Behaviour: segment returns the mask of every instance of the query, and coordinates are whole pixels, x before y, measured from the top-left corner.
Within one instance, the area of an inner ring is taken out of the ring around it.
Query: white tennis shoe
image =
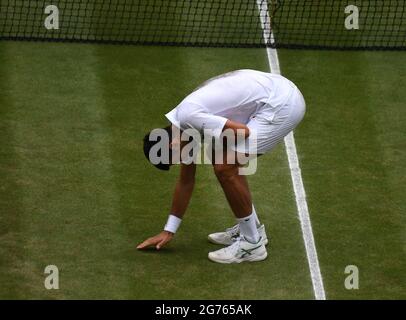
[[[236,225],[230,228],[226,229],[226,231],[222,232],[213,233],[209,235],[208,236],[208,240],[214,244],[229,245],[233,244],[240,236],[240,233],[239,224],[236,224]],[[268,245],[268,239],[265,231],[265,227],[266,226],[262,225],[258,228],[259,236],[263,239],[264,245]]]
[[[267,251],[264,242],[261,237],[257,243],[251,243],[246,240],[241,236],[236,240],[229,246],[216,251],[211,252],[208,254],[208,258],[213,261],[219,263],[227,264],[236,263],[240,263],[246,261],[252,262],[255,261],[261,261],[267,259]]]

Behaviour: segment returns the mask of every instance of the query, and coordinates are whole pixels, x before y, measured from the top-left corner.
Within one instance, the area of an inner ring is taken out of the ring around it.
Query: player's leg
[[[244,261],[259,261],[263,260],[268,256],[265,247],[264,240],[259,233],[256,220],[256,216],[253,212],[251,196],[246,177],[239,174],[239,164],[232,164],[228,163],[218,164],[214,163],[213,166],[215,173],[222,187],[229,204],[238,221],[238,233],[236,233],[236,237],[229,247],[209,253],[209,259],[216,262],[223,263],[238,263]]]
[[[214,164],[213,167],[217,178],[221,185],[227,200],[232,210],[238,221],[240,232],[248,241],[255,243],[259,242],[260,236],[257,227],[257,218],[253,211],[251,196],[246,176],[239,174],[239,164],[229,164],[225,163],[223,164]]]
[[[216,176],[218,180],[221,185],[224,192],[227,200],[233,212],[237,218],[245,218],[252,213],[252,204],[251,195],[249,190],[248,183],[245,176],[239,174],[239,165],[235,164],[214,164],[213,166]]]
[[[252,202],[247,180],[245,175],[240,174],[241,170],[241,165],[247,164],[248,160],[257,157],[256,151],[251,152],[251,156],[245,153],[237,153],[234,147],[226,146],[227,141],[226,139],[222,149],[213,148],[212,158],[214,171],[222,187],[229,204],[238,221],[237,225],[222,232],[213,233],[208,236],[209,241],[218,244],[229,245],[233,243],[241,234],[246,237],[249,241],[256,241],[261,237],[266,245],[268,242],[266,235],[264,226],[260,224],[258,217]],[[250,130],[251,140],[256,130],[254,125],[251,125]]]

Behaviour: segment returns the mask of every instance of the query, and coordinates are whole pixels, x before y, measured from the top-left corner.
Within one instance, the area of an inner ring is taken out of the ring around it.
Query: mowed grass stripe
[[[13,130],[16,120],[13,114],[13,102],[10,97],[13,89],[10,85],[7,72],[10,62],[6,54],[6,46],[2,45],[0,48],[0,153],[0,240],[1,244],[0,249],[0,275],[0,299],[4,299],[18,296],[20,289],[24,287],[26,279],[21,270],[23,252],[21,244],[21,218],[23,211],[21,205],[21,190],[23,186],[21,180],[16,176],[19,169],[19,157],[16,151],[16,147],[13,143],[14,139],[14,134]]]
[[[257,290],[259,299],[304,298],[309,299],[313,297],[310,275],[306,268],[307,264],[300,228],[300,223],[297,218],[293,189],[291,183],[288,161],[282,142],[278,147],[269,154],[262,156],[258,161],[258,169],[255,175],[248,177],[254,203],[262,221],[266,226],[268,234],[273,240],[269,248],[270,260],[265,268],[257,274],[264,282],[256,288],[251,286],[252,291]],[[249,68],[269,72],[269,64],[266,51],[262,49],[250,49],[246,50],[225,49],[221,60],[214,54],[217,50],[201,50],[192,48],[183,52],[187,57],[187,68],[195,71],[191,74],[198,76],[205,73],[207,79],[217,73],[227,72],[231,70]],[[217,225],[226,225],[226,221],[215,221]],[[219,200],[225,202],[221,189],[218,190],[221,196]],[[208,66],[195,60],[211,62]],[[213,184],[219,185],[214,179]],[[209,171],[210,176],[213,177],[213,173]],[[270,282],[265,281],[269,276]],[[233,218],[231,225],[235,223]],[[214,231],[217,226],[213,225]]]
[[[254,199],[259,213],[263,219],[274,242],[270,247],[270,258],[262,263],[225,266],[212,263],[207,258],[207,253],[220,247],[207,243],[207,234],[222,229],[236,223],[210,166],[199,166],[195,193],[181,228],[169,247],[161,251],[134,252],[131,274],[127,276],[132,288],[132,298],[151,299],[165,298],[220,299],[312,298],[311,284],[306,265],[299,224],[297,220],[286,157],[282,146],[271,155],[263,157],[260,161],[258,174],[250,178]],[[101,63],[100,76],[103,81],[103,89],[113,140],[112,149],[114,181],[120,194],[120,211],[128,233],[135,243],[160,231],[168,215],[174,185],[179,168],[175,167],[169,172],[160,172],[147,163],[142,153],[142,138],[149,129],[167,124],[164,114],[182,100],[184,96],[206,79],[224,72],[240,68],[268,69],[263,50],[249,50],[178,48],[99,46],[97,51]]]
[[[111,162],[108,145],[110,137],[104,118],[104,102],[95,70],[98,66],[93,46],[75,45],[8,43],[2,45],[6,53],[6,68],[9,92],[7,103],[11,104],[9,117],[13,119],[9,128],[18,168],[11,172],[8,178],[18,185],[20,196],[14,198],[16,207],[20,206],[18,241],[14,247],[22,256],[16,272],[23,277],[12,277],[13,286],[21,288],[15,295],[2,294],[10,298],[115,298],[112,289],[116,292],[121,291],[120,297],[126,296],[127,282],[112,276],[112,272],[126,274],[127,264],[118,263],[117,259],[128,247],[117,210],[118,200],[111,173]],[[43,285],[44,269],[47,264],[56,264],[60,271],[60,291],[46,291]]]
[[[319,257],[329,298],[349,299],[380,298],[388,299],[405,297],[405,292],[402,280],[405,248],[404,191],[404,130],[404,106],[406,97],[398,83],[400,75],[404,74],[405,58],[401,53],[361,52],[325,52],[313,51],[299,52],[283,50],[281,55],[283,68],[286,75],[294,80],[302,87],[308,106],[307,119],[297,132],[298,151],[302,158],[302,173],[306,182],[309,207],[314,214],[313,226],[318,245]],[[344,268],[350,264],[358,266],[360,273],[360,290],[346,290],[344,286]]]
[[[403,284],[404,274],[404,266],[406,261],[406,202],[404,198],[406,179],[406,146],[405,135],[406,112],[405,107],[406,101],[406,95],[399,81],[406,72],[406,57],[398,51],[386,54],[382,53],[378,54],[363,53],[361,61],[365,76],[369,80],[366,85],[366,90],[374,93],[368,96],[368,107],[376,132],[374,140],[379,152],[378,158],[382,169],[383,181],[378,189],[381,194],[377,197],[372,205],[378,227],[376,232],[379,236],[373,237],[373,244],[377,253],[371,256],[375,259],[371,272],[376,273],[380,285],[386,287],[385,296],[401,299],[406,299],[406,288]],[[380,297],[380,293],[376,293],[376,297]]]

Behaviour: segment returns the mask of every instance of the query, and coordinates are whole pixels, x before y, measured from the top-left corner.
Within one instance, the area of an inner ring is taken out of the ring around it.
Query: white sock
[[[252,214],[253,214],[255,218],[256,225],[258,228],[262,225],[261,224],[257,215],[254,205],[252,203]]]
[[[245,218],[241,218],[237,219],[239,221],[240,233],[246,240],[252,243],[256,243],[258,242],[260,237],[257,228],[254,214],[253,213]]]

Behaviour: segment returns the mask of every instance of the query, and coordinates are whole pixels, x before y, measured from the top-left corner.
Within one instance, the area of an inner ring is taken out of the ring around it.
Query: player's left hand
[[[174,235],[173,233],[166,231],[162,231],[162,232],[155,236],[149,238],[137,246],[137,249],[144,249],[153,246],[158,250],[160,249],[170,241],[171,241]]]

